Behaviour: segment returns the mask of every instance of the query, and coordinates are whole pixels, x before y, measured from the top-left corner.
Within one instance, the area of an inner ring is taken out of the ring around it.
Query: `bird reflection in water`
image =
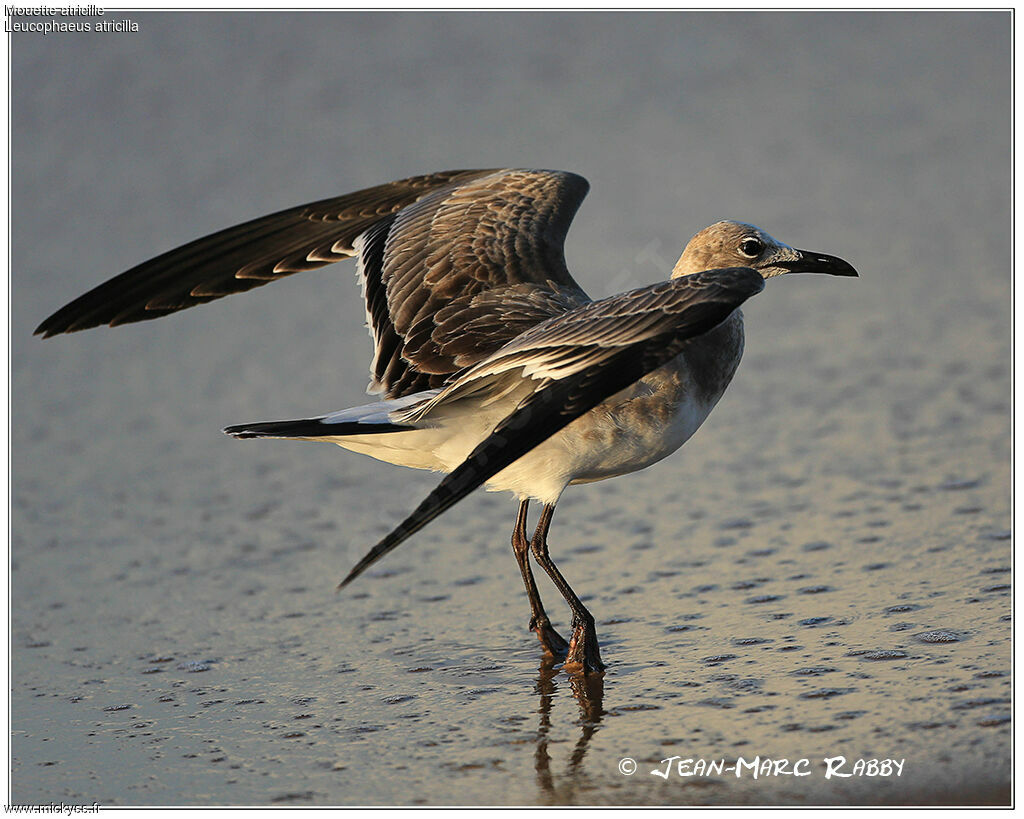
[[[584,771],[583,762],[591,739],[598,730],[605,712],[603,707],[604,675],[577,673],[568,676],[570,687],[578,705],[580,716],[580,735],[570,756],[564,774],[557,777],[551,772],[551,757],[548,750],[551,728],[551,714],[558,688],[556,680],[562,670],[558,659],[545,655],[539,668],[535,689],[539,695],[537,743],[534,759],[538,785],[542,793],[549,795],[553,803],[566,804],[576,790]]]

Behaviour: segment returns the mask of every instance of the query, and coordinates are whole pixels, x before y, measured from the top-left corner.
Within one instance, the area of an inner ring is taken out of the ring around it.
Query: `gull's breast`
[[[742,315],[738,309],[727,320],[705,335],[690,342],[676,358],[588,412],[498,474],[487,483],[490,490],[511,490],[523,498],[530,497],[553,504],[567,484],[597,481],[647,468],[677,450],[696,432],[718,402],[736,371],[743,349]]]

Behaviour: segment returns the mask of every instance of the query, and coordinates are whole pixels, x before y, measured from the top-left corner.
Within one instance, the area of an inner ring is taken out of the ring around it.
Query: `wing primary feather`
[[[491,174],[490,170],[456,170],[414,177],[279,211],[194,240],[143,263],[85,293],[44,320],[34,332],[44,338],[106,324],[122,324],[161,316],[225,295],[248,290],[294,272],[316,268],[350,255],[352,241],[371,225],[436,190]],[[325,259],[309,258],[309,253],[326,245],[332,249]]]

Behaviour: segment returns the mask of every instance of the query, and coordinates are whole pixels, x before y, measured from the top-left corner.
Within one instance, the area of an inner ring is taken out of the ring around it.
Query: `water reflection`
[[[538,784],[542,793],[548,796],[550,802],[570,803],[583,774],[583,763],[590,741],[599,729],[605,711],[603,707],[604,675],[591,675],[575,674],[568,677],[571,690],[577,702],[580,714],[580,734],[563,774],[556,779],[551,770],[551,759],[548,749],[551,726],[551,713],[557,688],[555,679],[561,672],[554,658],[544,657],[539,668],[535,689],[539,695],[537,745],[534,758]]]

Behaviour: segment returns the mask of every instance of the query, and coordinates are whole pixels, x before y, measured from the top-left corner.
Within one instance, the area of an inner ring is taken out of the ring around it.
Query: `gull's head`
[[[766,278],[793,272],[812,272],[843,276],[858,276],[857,272],[851,265],[840,258],[822,253],[795,249],[776,240],[764,231],[752,225],[731,221],[721,221],[698,232],[690,241],[672,271],[672,279],[706,270],[737,267],[753,268]]]

